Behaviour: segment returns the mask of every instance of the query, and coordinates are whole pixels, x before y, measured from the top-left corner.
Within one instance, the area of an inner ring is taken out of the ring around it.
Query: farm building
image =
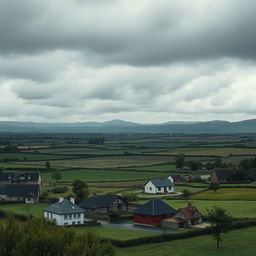
[[[187,207],[178,209],[174,216],[174,217],[169,218],[165,219],[161,222],[161,226],[165,228],[171,228],[175,229],[184,228],[188,228],[188,227],[202,223],[202,216],[203,216],[199,210],[194,206],[190,203],[189,202]]]
[[[84,216],[84,209],[81,208],[76,205],[75,206],[74,198],[66,199],[62,197],[61,197],[58,202],[44,209],[44,217],[49,220],[55,221],[58,226],[62,226],[79,225],[84,224],[85,219]]]
[[[0,200],[11,201],[22,201],[28,204],[39,202],[40,186],[37,184],[12,184],[10,185],[6,185],[2,187],[0,187]]]
[[[134,223],[139,225],[154,226],[160,224],[161,221],[172,216],[176,213],[176,210],[171,207],[159,199],[153,199],[144,204],[139,207],[133,212],[134,214]]]
[[[168,180],[169,178],[171,182],[174,183],[179,183],[184,181],[183,176],[181,175],[170,175],[169,177],[168,175]]]
[[[0,173],[0,185],[15,184],[37,184],[41,185],[41,176],[39,172],[34,172],[30,173],[26,172],[20,172],[18,173]]]
[[[144,191],[145,193],[154,194],[158,194],[173,193],[174,191],[174,186],[170,179],[166,178],[161,178],[163,179],[152,179],[147,182],[144,186]]]
[[[187,178],[187,182],[198,182],[202,181],[202,179],[200,175],[196,174],[191,174],[193,175],[188,175]]]
[[[115,195],[111,193],[104,195],[95,195],[89,198],[88,198],[78,205],[83,209],[87,215],[98,214],[107,214],[110,210],[114,210],[119,212],[126,211],[128,210],[128,206],[124,200],[119,195]]]
[[[211,182],[224,183],[228,183],[234,181],[234,173],[233,169],[229,168],[215,168],[217,169],[213,169],[210,176],[210,180]]]

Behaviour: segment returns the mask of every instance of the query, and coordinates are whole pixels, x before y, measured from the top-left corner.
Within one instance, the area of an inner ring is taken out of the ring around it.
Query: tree
[[[195,171],[201,168],[201,162],[197,160],[191,160],[189,161],[188,162],[188,166],[189,166],[191,170]]]
[[[45,165],[46,169],[51,169],[51,166],[49,161],[48,161],[44,163],[46,164]]]
[[[229,229],[232,223],[232,218],[231,216],[225,209],[214,206],[213,209],[207,210],[208,214],[208,219],[212,226],[211,225],[212,232],[216,240],[217,244],[217,248],[220,248],[221,237],[221,233],[224,232],[228,232]]]
[[[57,171],[53,173],[52,176],[52,178],[55,180],[56,184],[58,180],[62,179],[62,175],[60,171]]]
[[[209,185],[208,189],[211,190],[215,191],[213,192],[216,193],[216,190],[220,189],[220,184],[216,182],[211,182]]]
[[[88,197],[90,193],[89,190],[89,189],[86,183],[85,182],[78,179],[78,180],[73,181],[72,185],[73,187],[72,191],[73,191],[76,196],[77,201],[80,202]]]
[[[186,201],[186,203],[189,197],[190,195],[191,197],[191,192],[189,190],[185,189],[182,191],[182,196]]]
[[[176,155],[175,164],[177,168],[182,168],[184,166],[185,162],[185,158],[184,154],[181,154],[177,156]]]
[[[127,203],[132,202],[134,202],[138,200],[138,197],[136,193],[129,192],[131,193],[125,193],[121,195],[122,199]]]

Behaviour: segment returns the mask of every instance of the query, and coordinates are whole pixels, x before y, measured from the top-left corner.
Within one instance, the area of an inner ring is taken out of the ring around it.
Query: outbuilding
[[[154,226],[160,224],[161,221],[172,216],[176,213],[176,210],[165,203],[159,199],[153,199],[142,205],[139,207],[133,212],[134,216],[134,223],[139,225]]]

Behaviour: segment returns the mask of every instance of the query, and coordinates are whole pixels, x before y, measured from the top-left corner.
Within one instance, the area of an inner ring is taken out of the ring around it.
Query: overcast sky
[[[68,122],[101,121],[120,119],[145,123],[154,123],[170,121],[227,120],[233,121],[256,118],[256,0],[250,0],[97,0],[0,0],[0,120],[48,122]]]

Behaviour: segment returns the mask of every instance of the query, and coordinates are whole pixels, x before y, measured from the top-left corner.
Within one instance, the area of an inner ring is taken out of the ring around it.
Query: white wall
[[[152,194],[156,194],[173,193],[174,191],[174,186],[168,187],[167,188],[163,187],[158,188],[156,187],[155,186],[150,180],[149,182],[145,184],[144,188],[144,192],[147,193]]]
[[[44,211],[44,217],[47,219],[52,220],[54,221],[55,219],[57,225],[62,226],[78,225],[83,224],[85,219],[84,217],[84,213],[76,214],[70,214],[60,215]]]

